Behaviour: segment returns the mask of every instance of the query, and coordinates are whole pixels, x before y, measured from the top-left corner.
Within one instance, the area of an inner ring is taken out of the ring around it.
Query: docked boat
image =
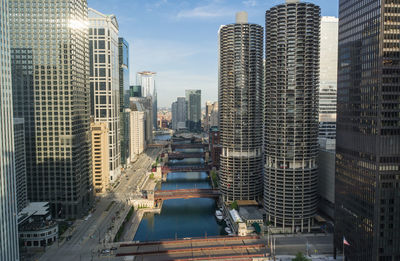
[[[225,228],[226,233],[231,234],[232,232],[230,228],[228,227]]]
[[[219,222],[220,221],[223,219],[223,215],[221,211],[217,210],[216,209],[215,215]]]

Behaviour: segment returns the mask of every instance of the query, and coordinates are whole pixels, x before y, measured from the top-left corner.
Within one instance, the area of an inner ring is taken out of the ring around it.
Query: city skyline
[[[186,89],[202,89],[202,101],[218,101],[217,51],[218,41],[216,32],[220,25],[227,24],[237,11],[247,11],[249,15],[249,22],[264,26],[265,10],[285,1],[282,0],[265,1],[255,0],[229,0],[181,1],[155,0],[146,1],[142,0],[136,1],[114,0],[110,2],[106,0],[88,0],[88,6],[104,13],[117,15],[119,21],[120,33],[131,45],[130,57],[130,84],[135,86],[136,72],[149,70],[157,72],[157,85],[158,97],[164,97],[158,101],[160,107],[168,108]],[[307,1],[321,6],[321,16],[338,16],[338,0],[311,0]],[[132,10],[136,10],[134,16]]]

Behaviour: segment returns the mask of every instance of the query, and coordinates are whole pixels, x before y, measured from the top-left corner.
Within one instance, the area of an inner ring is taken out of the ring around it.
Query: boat
[[[223,215],[221,211],[217,210],[216,209],[215,215],[219,222],[220,221],[223,219]]]
[[[225,232],[229,234],[232,233],[231,229],[228,227],[226,227],[225,230]]]

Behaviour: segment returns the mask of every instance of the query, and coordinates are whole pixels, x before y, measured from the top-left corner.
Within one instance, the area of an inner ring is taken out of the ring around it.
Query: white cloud
[[[257,1],[255,0],[245,0],[247,1],[243,1],[243,4],[250,7],[255,7],[257,5]]]
[[[207,18],[224,17],[231,16],[236,12],[232,9],[224,7],[226,6],[220,6],[222,5],[220,4],[224,2],[220,0],[215,0],[210,3],[206,5],[198,6],[194,8],[180,11],[177,15],[176,18],[180,19],[181,18]]]

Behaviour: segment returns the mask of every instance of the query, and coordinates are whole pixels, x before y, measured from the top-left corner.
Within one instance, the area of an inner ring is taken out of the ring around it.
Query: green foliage
[[[233,209],[238,210],[238,203],[235,201],[230,204],[230,209]]]
[[[154,173],[152,173],[149,175],[149,179],[154,179]]]
[[[213,170],[210,174],[211,174],[211,178],[215,187],[218,188],[218,177],[217,172]]]
[[[299,252],[294,259],[291,260],[294,261],[309,261],[311,260],[306,257],[306,255],[305,257],[303,253]]]

